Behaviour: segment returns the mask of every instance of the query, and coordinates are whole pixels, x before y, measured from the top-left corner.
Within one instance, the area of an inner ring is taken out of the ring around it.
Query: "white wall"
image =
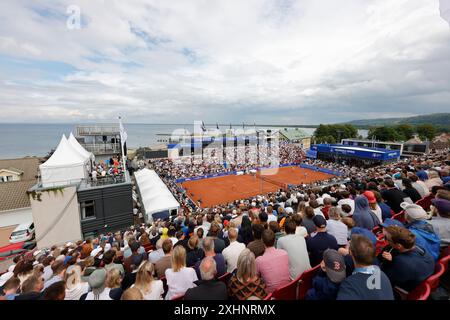
[[[76,192],[76,187],[65,187],[62,193],[58,191],[57,192],[49,191],[41,191],[41,201],[31,199],[31,204],[34,222],[36,230],[37,248],[51,247],[53,245],[60,245],[70,241],[73,242],[82,239],[79,211],[79,207]],[[60,215],[68,202],[69,204],[64,214]]]
[[[33,219],[31,207],[27,207],[29,208],[22,208],[13,210],[3,211],[0,212],[0,227],[6,227],[16,225],[27,222],[32,221]]]

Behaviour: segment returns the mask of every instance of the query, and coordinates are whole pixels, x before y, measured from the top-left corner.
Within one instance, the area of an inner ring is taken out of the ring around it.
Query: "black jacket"
[[[198,285],[197,287],[191,288],[186,291],[184,298],[184,300],[228,300],[227,286],[222,282],[217,280],[210,280],[206,281],[202,280],[199,280],[194,283]]]

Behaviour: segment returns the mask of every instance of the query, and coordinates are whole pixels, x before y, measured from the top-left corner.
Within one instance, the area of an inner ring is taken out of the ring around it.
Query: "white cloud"
[[[80,121],[88,114],[90,118],[113,119],[120,113],[129,121],[154,122],[192,121],[197,118],[212,122],[240,121],[307,123],[334,122],[366,116],[407,115],[444,111],[448,100],[450,77],[450,28],[440,16],[438,1],[407,0],[351,1],[342,2],[332,1],[257,0],[185,1],[181,0],[77,1],[82,13],[82,30],[70,30],[66,28],[65,10],[73,1],[44,0],[38,5],[24,0],[0,2],[0,60],[0,83],[0,108],[12,121],[29,120]],[[33,70],[6,67],[8,60],[20,61],[22,59],[34,61]],[[52,70],[52,61],[72,67],[66,69],[59,67]]]

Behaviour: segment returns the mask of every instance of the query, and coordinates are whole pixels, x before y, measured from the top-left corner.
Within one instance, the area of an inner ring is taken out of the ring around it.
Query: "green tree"
[[[413,137],[414,131],[414,127],[408,124],[401,124],[396,126],[395,127],[395,131],[396,129],[402,139],[401,140],[405,141]]]
[[[314,134],[316,138],[317,143],[325,143],[323,142],[333,143],[340,142],[341,139],[351,138],[355,138],[358,136],[358,132],[356,128],[352,125],[348,124],[326,125],[321,124],[315,131]]]
[[[373,127],[369,129],[368,136],[369,139],[375,139],[381,141],[397,141],[402,140],[402,135],[393,128],[395,127],[385,126],[381,126],[379,127]]]
[[[429,124],[422,124],[424,125],[419,125],[417,128],[417,132],[422,140],[429,139],[427,140],[431,140],[435,137],[436,133],[436,129],[433,125]]]

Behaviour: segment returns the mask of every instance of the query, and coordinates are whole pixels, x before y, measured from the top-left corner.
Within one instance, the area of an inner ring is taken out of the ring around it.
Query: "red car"
[[[1,247],[0,248],[0,261],[11,259],[18,255],[23,254],[28,252],[36,247],[36,243],[34,242],[21,242],[17,243],[11,244]]]

